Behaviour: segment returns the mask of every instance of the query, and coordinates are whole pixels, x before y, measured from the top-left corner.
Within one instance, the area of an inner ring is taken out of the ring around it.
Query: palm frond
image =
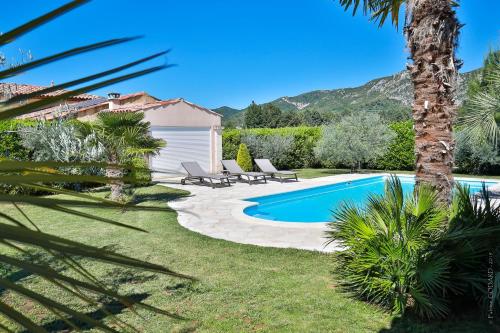
[[[33,112],[33,110],[37,110],[73,96],[76,95],[81,94],[107,86],[124,81],[149,74],[167,68],[166,64],[149,68],[103,81],[80,88],[55,96],[23,105],[10,108],[4,108],[0,109],[0,120],[16,117],[24,114]]]
[[[12,30],[0,35],[0,46],[13,42],[17,38],[48,22],[90,1],[88,0],[74,0],[48,13],[34,19]]]
[[[361,7],[364,15],[369,15],[371,20],[378,22],[379,27],[383,26],[386,20],[389,15],[391,16],[392,24],[397,27],[399,23],[399,12],[401,7],[407,0],[339,0],[339,3],[346,11],[351,9],[354,16],[360,7]]]
[[[46,209],[50,209],[67,214],[69,224],[74,216],[87,218],[98,222],[145,232],[141,228],[87,213],[77,208],[82,207],[97,207],[111,209],[147,209],[162,210],[162,208],[125,205],[89,195],[53,187],[49,185],[64,182],[91,182],[108,184],[116,181],[134,183],[134,177],[119,177],[115,178],[84,175],[79,176],[71,175],[58,171],[65,168],[114,167],[122,167],[118,164],[100,163],[68,163],[51,161],[43,162],[0,160],[0,184],[8,184],[71,196],[74,199],[62,199],[58,197],[39,197],[24,195],[0,194],[0,203],[4,204],[11,203],[29,223],[25,223],[7,213],[0,212],[0,244],[14,251],[0,254],[0,263],[23,269],[45,280],[54,288],[60,288],[90,306],[99,306],[98,302],[84,290],[95,295],[109,297],[117,300],[127,307],[138,306],[151,311],[178,318],[175,314],[140,302],[136,302],[107,288],[74,258],[80,258],[168,275],[176,278],[194,280],[189,276],[175,272],[163,266],[131,258],[106,249],[87,245],[42,232],[23,210],[24,205],[31,205]],[[8,119],[38,110],[70,97],[161,70],[170,66],[164,65],[152,67],[100,81],[58,95],[32,102],[27,102],[42,94],[46,94],[59,90],[80,85],[133,67],[166,54],[166,52],[160,52],[105,71],[73,80],[29,94],[16,96],[0,104],[0,120]],[[114,326],[96,320],[91,317],[22,284],[13,282],[5,278],[0,278],[0,286],[37,302],[71,327],[78,329],[69,317],[79,320],[99,329],[110,332],[117,332],[117,327],[129,330],[136,330],[117,318],[111,317]],[[115,39],[75,48],[15,67],[0,71],[0,80],[65,58],[130,41],[136,38],[132,37]],[[75,0],[12,30],[0,36],[0,45],[5,45],[45,23],[87,2],[83,0]],[[31,320],[29,316],[18,311],[5,302],[0,301],[0,313],[31,332],[46,332],[46,330]],[[27,254],[27,249],[33,248],[45,252],[71,271],[71,277],[60,273],[45,264],[37,264],[22,256]],[[0,324],[0,329],[11,331],[8,327]]]
[[[487,92],[480,91],[471,98],[467,104],[467,114],[461,119],[460,124],[464,125],[467,129],[466,133],[469,137],[474,136],[479,137],[484,133],[496,146],[500,133],[500,129],[497,123],[496,114],[500,112],[500,97]]]

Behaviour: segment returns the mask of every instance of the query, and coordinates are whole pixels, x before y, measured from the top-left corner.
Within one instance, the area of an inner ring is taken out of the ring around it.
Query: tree
[[[333,111],[331,112],[320,111],[313,109],[306,109],[301,113],[302,117],[302,122],[304,125],[311,126],[319,126],[328,124],[332,120],[333,116]]]
[[[464,106],[464,113],[460,119],[460,123],[465,126],[465,132],[470,140],[480,140],[485,137],[496,147],[498,147],[498,139],[500,135],[500,51],[489,53],[485,61],[483,68],[477,77],[470,82],[468,92],[468,99]]]
[[[255,102],[252,102],[250,106],[246,109],[244,119],[244,124],[246,128],[259,128],[266,127],[265,125],[264,112],[261,106],[256,104]]]
[[[280,123],[282,115],[282,113],[281,109],[276,106],[272,104],[267,104],[262,107],[263,113],[263,119],[262,117],[263,122],[261,127],[274,128],[280,127]]]
[[[252,160],[250,153],[246,145],[247,144],[242,143],[239,145],[239,149],[237,155],[237,163],[244,171],[249,172],[247,171],[252,171],[253,167]]]
[[[356,113],[352,115],[344,117],[340,122],[327,126],[323,127],[323,137],[318,143],[315,151],[318,158],[335,166],[349,166],[352,170],[359,169],[363,163],[371,162],[382,156],[386,151],[389,143],[394,136],[394,134],[376,113],[368,112],[363,113]]]
[[[452,125],[456,110],[453,94],[456,82],[457,71],[461,64],[455,57],[460,26],[453,8],[455,1],[443,0],[339,0],[340,4],[347,10],[352,8],[354,15],[361,4],[364,13],[369,15],[382,26],[390,14],[393,25],[398,26],[399,22],[399,11],[402,5],[406,4],[406,16],[404,30],[411,59],[414,63],[407,65],[414,88],[413,118],[415,123],[416,143],[416,184],[427,183],[438,189],[440,199],[447,202],[451,201],[451,192],[454,181],[452,175],[454,144],[452,133]]]
[[[300,126],[302,122],[302,120],[298,112],[291,110],[286,112],[282,112],[280,121],[278,127],[293,127]]]
[[[82,126],[88,128],[91,133],[95,133],[99,142],[104,146],[106,161],[111,165],[106,168],[106,176],[110,178],[121,178],[125,175],[123,166],[131,163],[133,158],[139,157],[144,158],[149,154],[157,154],[161,148],[165,146],[165,142],[161,139],[154,138],[149,134],[150,130],[150,122],[144,122],[144,113],[140,112],[102,112],[98,114],[96,123]],[[123,181],[117,180],[111,183],[111,193],[110,197],[113,201],[122,199],[123,193]]]
[[[472,135],[472,137],[467,129],[456,132],[456,141],[455,164],[461,172],[476,174],[484,174],[490,172],[496,168],[500,162],[497,149],[485,136]]]

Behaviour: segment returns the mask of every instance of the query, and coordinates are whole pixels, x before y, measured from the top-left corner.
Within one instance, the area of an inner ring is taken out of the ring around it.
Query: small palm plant
[[[85,125],[82,124],[82,128],[85,128],[96,134],[98,140],[104,147],[106,159],[110,166],[106,170],[107,177],[121,179],[124,175],[124,170],[123,165],[130,164],[135,157],[144,158],[149,154],[156,154],[165,144],[164,140],[153,138],[150,134],[150,123],[144,121],[144,113],[140,112],[102,112],[98,114],[96,123]],[[110,184],[111,192],[110,198],[113,200],[120,200],[123,196],[123,181],[118,180]]]
[[[386,183],[384,195],[371,195],[365,208],[361,208],[351,203],[345,203],[334,214],[335,222],[330,223],[329,239],[338,242],[344,249],[339,255],[340,263],[340,274],[343,279],[343,286],[358,297],[387,307],[398,313],[404,313],[409,310],[422,318],[442,318],[449,314],[452,303],[458,299],[474,299],[471,295],[485,298],[487,289],[486,268],[488,251],[499,251],[500,227],[500,207],[491,205],[485,188],[481,201],[470,197],[470,191],[460,186],[452,204],[451,211],[439,201],[436,191],[425,185],[420,186],[415,193],[404,196],[400,180],[396,177],[391,177]],[[500,299],[497,294],[496,302]]]

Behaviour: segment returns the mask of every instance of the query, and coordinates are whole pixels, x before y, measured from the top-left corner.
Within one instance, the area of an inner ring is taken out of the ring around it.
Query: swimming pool
[[[376,176],[357,180],[310,188],[302,190],[246,199],[248,201],[257,203],[257,205],[248,207],[243,211],[247,215],[266,220],[281,222],[293,222],[314,223],[331,221],[332,211],[336,209],[342,201],[348,200],[358,204],[363,204],[371,193],[382,194],[384,189],[384,184],[387,176]],[[409,176],[407,177],[399,176],[401,181],[404,193],[412,193],[415,182],[414,177]],[[481,190],[482,183],[478,181],[456,180],[460,183],[470,186],[471,192],[475,193]],[[498,183],[496,182],[486,182],[487,187]]]

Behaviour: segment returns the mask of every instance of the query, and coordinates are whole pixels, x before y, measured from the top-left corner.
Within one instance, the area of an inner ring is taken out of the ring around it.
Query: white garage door
[[[186,161],[197,161],[204,170],[208,172],[210,169],[210,128],[171,127],[156,127],[152,126],[152,137],[164,139],[167,143],[166,147],[162,148],[159,154],[153,157],[151,161],[151,167],[153,171],[158,171],[168,173],[185,173],[185,170],[181,167],[181,162]]]

